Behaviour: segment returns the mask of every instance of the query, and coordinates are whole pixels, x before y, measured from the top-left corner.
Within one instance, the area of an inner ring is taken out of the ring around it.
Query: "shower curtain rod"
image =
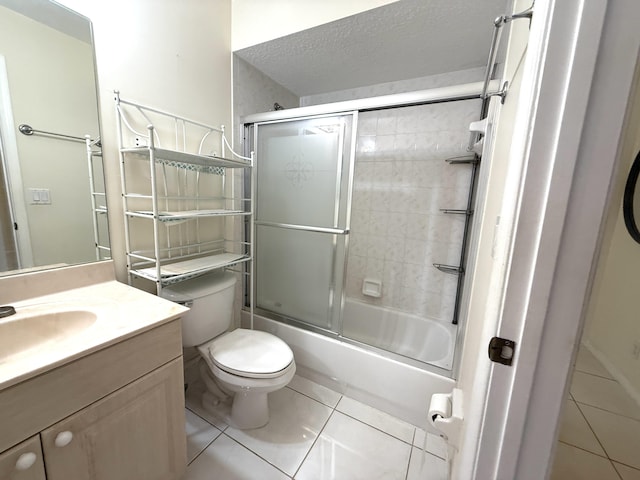
[[[494,20],[494,27],[485,74],[482,91],[480,97],[484,102],[492,96],[497,96],[501,97],[501,103],[504,103],[508,90],[509,82],[505,81],[500,89],[496,92],[489,92],[489,87],[491,80],[491,76],[494,70],[496,62],[496,58],[501,36],[502,28],[505,24],[509,23],[514,20],[525,18],[531,20],[533,15],[535,0],[533,0],[531,6],[522,12],[511,15],[501,15]],[[467,151],[473,151],[474,145],[478,142],[479,136],[479,132],[471,132]]]
[[[535,4],[535,0],[530,7],[522,12],[511,15],[501,15],[494,20],[494,29],[489,52],[489,56],[486,69],[483,89],[481,95],[483,99],[487,99],[487,92],[490,79],[495,63],[499,43],[501,34],[501,30],[504,25],[514,20],[525,18],[531,20],[533,13],[533,9]],[[501,91],[496,94],[502,97],[503,102],[506,95],[507,86],[506,82]]]
[[[89,136],[81,137],[40,130],[34,129],[30,125],[26,124],[21,124],[18,128],[21,133],[27,136],[38,135],[59,138],[61,139],[86,143],[87,137],[92,141]]]
[[[434,88],[426,90],[394,94],[308,106],[292,108],[283,110],[251,114],[240,118],[241,123],[248,124],[286,120],[299,117],[322,115],[331,115],[346,112],[375,110],[389,108],[401,107],[460,100],[479,99],[483,88],[482,81],[473,83]],[[497,92],[499,85],[498,81],[490,80],[488,88],[489,93]]]

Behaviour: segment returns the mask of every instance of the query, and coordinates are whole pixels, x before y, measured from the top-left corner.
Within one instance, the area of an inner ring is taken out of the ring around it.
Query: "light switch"
[[[39,205],[51,204],[50,191],[49,189],[43,189],[29,188],[31,202],[29,203]]]

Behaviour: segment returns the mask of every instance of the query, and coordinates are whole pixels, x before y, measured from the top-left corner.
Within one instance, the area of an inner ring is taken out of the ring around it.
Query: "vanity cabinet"
[[[97,351],[69,363],[0,391],[0,480],[178,480],[186,470],[186,446],[183,386],[182,350],[179,320],[173,320]],[[21,454],[35,452],[35,461],[32,468],[18,471],[14,468]]]
[[[91,479],[96,480],[138,480],[143,479],[174,480],[182,474],[184,459],[184,418],[170,413],[182,409],[182,362],[175,360],[40,433],[46,460],[47,480]]]
[[[5,480],[46,480],[42,453],[40,441],[40,437],[36,435],[21,443],[5,452],[0,455],[0,479]]]

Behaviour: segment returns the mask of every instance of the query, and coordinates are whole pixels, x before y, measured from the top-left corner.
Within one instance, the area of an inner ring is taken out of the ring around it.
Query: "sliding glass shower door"
[[[353,166],[353,126],[355,113],[254,125],[257,176],[256,195],[256,307],[286,318],[297,320],[322,329],[338,332],[343,290],[346,243],[348,238],[350,189]]]

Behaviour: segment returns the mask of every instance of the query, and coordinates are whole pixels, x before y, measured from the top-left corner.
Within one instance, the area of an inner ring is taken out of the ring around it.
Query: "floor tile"
[[[411,446],[393,437],[341,413],[336,411],[331,417],[295,477],[300,480],[401,480],[406,478],[409,461]]]
[[[640,421],[635,420],[592,407],[583,405],[578,406],[584,414],[589,424],[592,428],[607,454],[613,460],[640,469]]]
[[[221,431],[204,420],[200,417],[189,410],[187,408],[185,412],[186,419],[186,423],[185,427],[187,440],[187,461],[190,462],[216,438],[221,434]]]
[[[289,475],[293,475],[300,465],[332,412],[332,409],[289,388],[284,388],[269,395],[270,421],[265,427],[251,430],[239,430],[232,427],[227,428],[225,433]]]
[[[613,378],[600,362],[585,346],[580,346],[576,359],[575,370],[611,379]]]
[[[448,467],[447,462],[443,459],[422,451],[422,450],[413,446],[412,450],[408,473],[407,480],[448,480]]]
[[[288,387],[298,392],[308,396],[324,404],[333,408],[336,406],[342,395],[332,390],[307,379],[296,374],[288,385]]]
[[[626,465],[621,464],[616,462],[613,462],[615,468],[618,472],[622,479],[623,480],[640,480],[640,470],[632,468]]]
[[[190,385],[185,395],[185,403],[187,408],[201,417],[222,431],[224,431],[228,426],[222,416],[214,412],[210,412],[204,409],[201,401],[202,393],[204,390],[204,386],[199,383],[190,384]]]
[[[410,424],[381,411],[345,396],[343,396],[336,408],[339,411],[378,429],[384,432],[408,443],[412,443],[415,431],[415,427]]]
[[[426,451],[434,455],[443,459],[447,458],[448,445],[445,439],[431,433],[426,433],[427,440],[426,445]],[[416,433],[414,438],[413,445],[419,449],[425,448],[424,439],[425,441],[425,430],[416,427]]]
[[[597,439],[575,402],[567,400],[561,418],[561,427],[559,439],[563,442],[602,456],[607,456]]]
[[[624,390],[616,381],[576,371],[574,373],[571,388],[571,393],[576,402],[600,408],[615,413],[638,419],[640,419],[640,408],[637,404]]]
[[[289,477],[244,447],[222,433],[188,468],[183,480],[287,480]]]
[[[556,456],[551,475],[549,480],[619,480],[619,477],[614,468],[611,462],[607,459],[564,443],[559,442],[557,449]]]

